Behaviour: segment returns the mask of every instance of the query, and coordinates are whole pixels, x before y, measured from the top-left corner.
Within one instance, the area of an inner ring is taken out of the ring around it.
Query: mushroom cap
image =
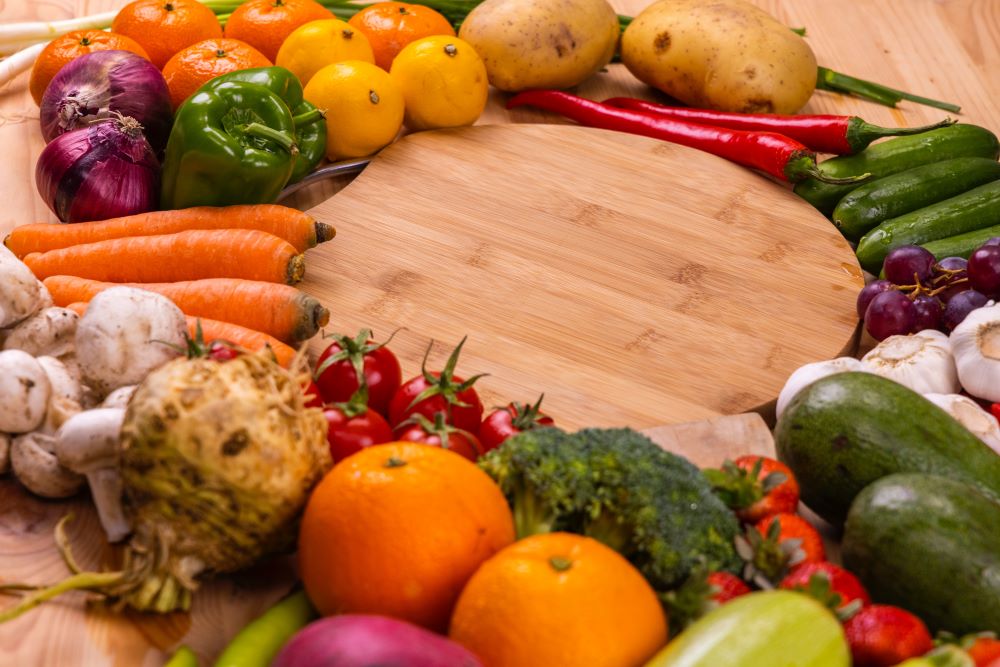
[[[30,433],[14,438],[11,448],[11,465],[15,475],[22,485],[37,495],[49,498],[65,498],[74,495],[82,488],[85,478],[63,467],[52,452],[55,442],[55,437],[34,433]]]

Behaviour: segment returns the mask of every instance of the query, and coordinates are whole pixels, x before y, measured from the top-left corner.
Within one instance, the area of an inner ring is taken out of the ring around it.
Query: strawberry
[[[770,588],[788,574],[793,567],[805,563],[821,562],[825,560],[825,549],[820,535],[813,526],[796,514],[780,513],[767,518],[753,526],[748,526],[744,535],[736,537],[736,550],[745,563],[743,578],[756,584],[761,588]]]
[[[799,486],[791,470],[781,462],[764,456],[740,456],[734,461],[726,461],[720,469],[711,469],[704,471],[716,494],[732,509],[743,522],[754,523],[774,514],[796,512],[799,500]]]
[[[704,565],[699,565],[692,572],[688,579],[677,588],[662,595],[663,604],[667,608],[672,628],[682,629],[713,609],[737,597],[751,592],[750,588],[738,577],[727,572],[708,572]]]
[[[991,667],[995,663],[1000,666],[1000,641],[991,633],[983,633],[972,638],[966,650],[975,663],[976,667]]]
[[[890,667],[911,658],[923,655],[934,647],[930,633],[922,621],[914,615],[898,607],[875,604],[862,609],[844,623],[844,629],[855,667]]]
[[[843,619],[848,618],[864,606],[871,604],[870,596],[858,579],[851,573],[843,568],[828,562],[805,563],[794,568],[779,584],[778,588],[803,591],[823,603]]]
[[[719,605],[723,604],[737,597],[750,593],[752,591],[743,580],[735,575],[727,572],[718,571],[710,573],[707,577],[707,582],[712,589],[710,600]]]

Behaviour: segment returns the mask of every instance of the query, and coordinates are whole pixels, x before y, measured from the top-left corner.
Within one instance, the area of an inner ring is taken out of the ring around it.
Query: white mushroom
[[[0,245],[0,306],[0,328],[10,327],[38,311],[47,304],[48,293],[29,268],[4,246]]]
[[[128,385],[130,386],[121,387],[113,391],[105,398],[100,407],[105,408],[125,408],[128,404],[137,388],[137,385]]]
[[[28,490],[40,496],[51,498],[65,498],[73,495],[80,490],[85,478],[63,467],[53,453],[55,441],[55,437],[36,433],[30,433],[14,438],[11,448],[11,466],[16,477]]]
[[[18,350],[0,351],[0,413],[0,432],[17,434],[33,431],[41,425],[47,410],[51,393],[51,384],[43,367],[28,353]]]
[[[11,435],[4,433],[0,433],[0,475],[6,474],[10,467],[10,457]]]
[[[167,298],[149,291],[127,287],[114,287],[101,292],[91,300],[85,314],[78,323],[76,335],[76,356],[86,384],[103,396],[122,386],[138,384],[152,370],[183,353],[185,344],[186,320],[179,308]]]
[[[16,349],[23,350],[36,357],[44,355],[58,357],[72,351],[79,314],[66,308],[50,307],[42,310],[21,322],[10,330],[3,343],[3,350]]]
[[[125,516],[122,504],[122,481],[119,468],[120,460],[120,432],[125,412],[124,408],[100,408],[79,413],[66,421],[56,435],[55,454],[60,463],[68,469],[86,476],[99,517],[110,542],[122,540],[131,530],[130,523]]]
[[[45,418],[38,431],[47,435],[53,435],[66,420],[83,409],[81,403],[83,392],[80,384],[61,361],[53,357],[42,356],[35,359],[45,370],[51,386],[51,394]]]

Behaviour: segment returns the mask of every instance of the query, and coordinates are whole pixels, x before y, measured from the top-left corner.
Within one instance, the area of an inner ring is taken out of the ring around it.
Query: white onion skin
[[[148,141],[158,155],[164,150],[172,123],[172,110],[167,85],[160,71],[146,59],[129,51],[110,50],[92,52],[79,57],[66,64],[55,76],[46,89],[40,104],[39,115],[43,137],[49,142],[63,133],[87,126],[94,120],[111,117],[117,113],[134,118],[142,125]]]
[[[101,220],[151,211],[158,207],[160,168],[152,149],[140,131],[123,129],[124,119],[104,119],[83,128],[59,135],[43,149],[36,165],[36,185],[42,198],[62,222],[77,222]]]

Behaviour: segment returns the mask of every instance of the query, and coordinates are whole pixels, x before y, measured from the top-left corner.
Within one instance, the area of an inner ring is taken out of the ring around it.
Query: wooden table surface
[[[1000,130],[1000,0],[752,0],[790,26],[806,26],[809,41],[821,65],[901,89],[962,104],[961,120]],[[291,574],[286,563],[209,584],[197,602],[193,620],[183,613],[153,620],[141,617],[111,619],[97,611],[82,614],[82,596],[75,596],[0,628],[0,665],[157,665],[181,637],[196,647],[203,660],[210,658],[242,624],[286,590]],[[55,220],[35,191],[33,175],[35,162],[43,144],[37,124],[37,110],[26,91],[27,74],[0,90],[0,145],[4,152],[0,190],[0,234],[27,222]],[[0,482],[0,580],[53,581],[67,574],[51,546],[51,524],[71,506],[84,507],[86,501],[47,503],[28,498],[12,481]],[[856,114],[871,122],[888,125],[914,125],[941,119],[946,113],[906,102],[892,110],[860,100],[818,91],[803,112]],[[0,0],[0,23],[29,20],[55,20],[114,9],[127,0]],[[578,93],[594,98],[626,93],[655,98],[655,94],[616,65],[579,87]],[[107,553],[94,514],[85,510],[68,532],[86,567],[96,567]],[[480,123],[555,121],[530,109],[506,113],[499,95],[494,97]],[[333,193],[328,187],[310,190],[294,201],[305,209]],[[621,13],[636,14],[649,0],[611,0]]]

